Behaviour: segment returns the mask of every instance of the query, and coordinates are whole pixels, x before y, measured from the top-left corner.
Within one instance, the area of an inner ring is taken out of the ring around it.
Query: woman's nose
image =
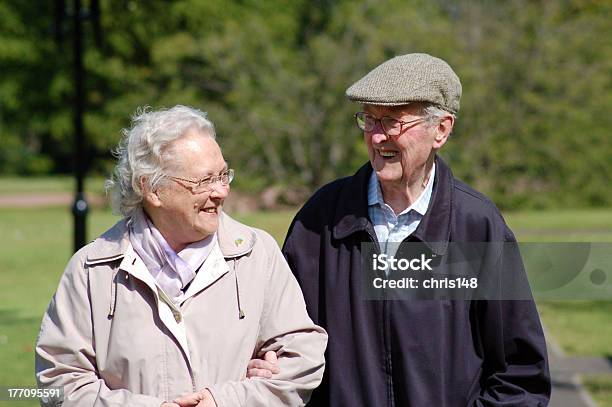
[[[224,185],[220,182],[215,182],[214,184],[213,182],[211,193],[210,191],[210,196],[214,198],[223,199],[227,197],[229,193],[229,189],[230,189],[229,185]]]

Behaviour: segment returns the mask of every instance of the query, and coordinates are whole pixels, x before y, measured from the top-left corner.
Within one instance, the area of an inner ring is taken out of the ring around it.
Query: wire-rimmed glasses
[[[213,190],[215,184],[218,182],[223,186],[227,186],[233,181],[234,177],[234,169],[228,169],[217,176],[208,176],[203,178],[199,180],[194,180],[172,176],[168,175],[169,178],[176,181],[180,181],[189,184],[188,188],[194,193],[198,193],[209,192]],[[182,185],[186,187],[188,186]]]
[[[403,121],[392,117],[386,116],[379,118],[365,112],[357,112],[354,116],[358,127],[365,132],[370,132],[374,130],[376,122],[380,122],[382,129],[387,136],[398,136],[403,133],[403,131],[413,125],[415,125],[426,120],[427,119],[422,117],[409,121]]]

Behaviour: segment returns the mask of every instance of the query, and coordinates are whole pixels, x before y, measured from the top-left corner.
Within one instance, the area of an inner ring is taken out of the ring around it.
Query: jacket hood
[[[91,243],[91,248],[88,252],[86,263],[90,265],[117,260],[123,257],[130,244],[127,231],[130,220],[129,218],[124,218]],[[236,258],[244,255],[250,252],[255,244],[256,238],[255,232],[247,226],[242,224],[223,212],[222,211],[219,221],[219,227],[217,233],[220,248],[225,258]]]

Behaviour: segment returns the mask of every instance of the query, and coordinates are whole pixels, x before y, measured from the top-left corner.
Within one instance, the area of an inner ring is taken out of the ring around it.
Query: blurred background
[[[463,87],[461,109],[453,135],[441,154],[458,177],[490,197],[500,207],[520,241],[612,242],[612,34],[612,1],[602,0],[503,1],[295,0],[182,0],[178,1],[82,0],[79,31],[75,26],[76,1],[34,1],[0,0],[0,231],[4,238],[0,247],[0,386],[34,386],[33,349],[40,321],[73,248],[72,210],[77,165],[86,175],[84,188],[90,208],[87,220],[87,240],[91,240],[119,219],[110,213],[102,185],[114,166],[111,152],[136,109],[145,105],[155,108],[184,104],[205,110],[216,125],[220,145],[237,175],[227,207],[229,212],[245,222],[268,229],[281,244],[293,213],[316,188],[335,178],[351,174],[367,160],[367,152],[351,115],[360,107],[346,100],[344,90],[380,62],[399,54],[423,51],[447,60],[460,77]],[[612,301],[575,301],[538,301],[538,306],[549,338],[558,397],[552,405],[612,405]],[[76,154],[75,99],[76,93],[74,41],[78,35],[82,49],[83,153]],[[602,271],[605,284],[612,283],[612,268]]]

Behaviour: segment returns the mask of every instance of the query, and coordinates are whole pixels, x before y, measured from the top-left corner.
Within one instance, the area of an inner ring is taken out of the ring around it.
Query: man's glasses
[[[376,122],[380,122],[382,129],[387,136],[398,136],[411,126],[417,124],[426,120],[427,119],[422,117],[409,121],[403,121],[387,116],[382,117],[380,119],[366,112],[357,112],[354,116],[358,127],[365,132],[371,132],[375,129]]]
[[[229,169],[216,176],[208,176],[196,181],[192,180],[168,175],[169,178],[175,181],[179,181],[191,184],[188,186],[181,184],[186,187],[187,187],[194,193],[198,193],[209,192],[213,190],[215,183],[219,182],[223,186],[227,186],[231,183],[234,178],[234,169]]]

